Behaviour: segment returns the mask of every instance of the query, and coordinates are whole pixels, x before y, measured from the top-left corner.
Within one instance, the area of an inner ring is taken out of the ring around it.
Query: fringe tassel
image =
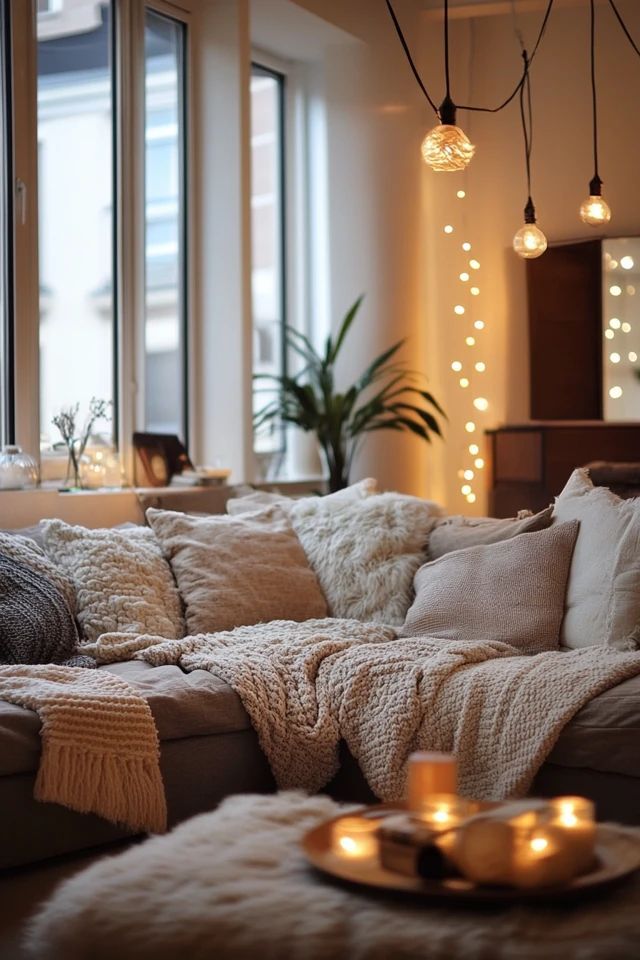
[[[33,794],[38,801],[59,803],[82,813],[95,813],[111,822],[123,824],[135,830],[162,833],[167,830],[167,814],[165,794],[157,757],[121,758],[111,753],[101,754],[43,738],[41,762]]]

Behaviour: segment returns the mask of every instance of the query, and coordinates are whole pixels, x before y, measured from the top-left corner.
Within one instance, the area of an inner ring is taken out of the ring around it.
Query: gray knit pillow
[[[77,657],[78,634],[76,624],[65,598],[59,588],[42,573],[6,554],[0,552],[0,663],[6,664],[63,663],[70,660],[72,666],[92,666],[96,664],[88,657]]]

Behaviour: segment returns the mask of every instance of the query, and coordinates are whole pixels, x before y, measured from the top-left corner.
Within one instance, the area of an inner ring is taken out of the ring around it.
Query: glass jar
[[[38,466],[33,457],[26,453],[17,445],[5,445],[0,453],[0,489],[23,489],[34,488],[38,483]]]

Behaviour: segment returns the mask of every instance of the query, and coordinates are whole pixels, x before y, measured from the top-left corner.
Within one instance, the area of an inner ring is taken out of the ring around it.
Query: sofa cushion
[[[125,530],[107,529],[90,529],[79,526],[71,526],[59,520],[48,520],[43,523],[45,551],[74,582],[77,599],[77,617],[86,641],[94,641],[105,632],[148,633],[171,639],[181,638],[185,632],[181,601],[172,574],[153,531],[145,527],[133,526]]]
[[[250,721],[239,698],[225,682],[204,670],[196,670],[186,675],[179,667],[172,665],[153,667],[143,662],[129,661],[97,668],[112,672],[134,685],[147,700],[155,720],[160,740],[164,741],[237,732],[251,728]],[[40,755],[40,720],[35,712],[0,701],[0,776],[31,772],[37,769]]]
[[[318,496],[295,498],[286,496],[276,492],[256,490],[248,488],[248,492],[229,499],[227,503],[227,512],[231,515],[236,515],[258,511],[276,504],[287,512],[295,505],[307,500],[318,501]],[[376,480],[372,478],[365,478],[341,490],[323,497],[323,501],[333,504],[343,502],[347,500],[358,500],[374,495],[377,490]]]
[[[480,517],[450,516],[438,520],[429,536],[428,559],[434,560],[452,551],[472,546],[487,545],[509,539],[522,533],[539,531],[551,526],[553,507],[549,506],[535,515],[531,514],[514,518],[501,519]]]
[[[580,529],[575,548],[567,590],[565,618],[562,625],[561,638],[563,645],[573,649],[599,644],[606,644],[623,649],[637,649],[640,633],[640,499],[623,500],[604,487],[594,487],[586,470],[580,469],[574,471],[554,505],[554,518],[561,522],[576,519],[580,521]]]
[[[39,545],[32,539],[22,535],[0,532],[0,552],[20,562],[27,564],[35,571],[47,577],[58,589],[64,597],[72,613],[76,613],[76,596],[73,582],[60,567],[49,559]]]
[[[184,602],[188,632],[192,634],[230,630],[236,627],[275,620],[301,621],[326,617],[327,607],[319,585],[285,513],[276,506],[260,513],[235,517],[221,516],[196,517],[170,511],[148,509],[147,517],[172,567]]]
[[[571,521],[534,533],[527,533],[492,545],[471,547],[448,554],[438,560],[425,563],[415,576],[416,597],[399,635],[433,637],[445,640],[498,641],[510,644],[527,655],[557,648],[564,609],[564,599],[572,552],[578,531],[578,521]]]

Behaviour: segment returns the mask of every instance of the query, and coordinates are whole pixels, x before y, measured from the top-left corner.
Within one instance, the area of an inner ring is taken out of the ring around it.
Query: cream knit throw
[[[83,813],[92,812],[114,822],[122,823],[135,830],[162,832],[166,829],[166,804],[159,764],[159,744],[154,721],[149,706],[130,684],[106,671],[95,671],[55,665],[13,665],[0,667],[0,699],[35,711],[41,719],[42,754],[34,792],[36,800],[59,803]]]
[[[103,662],[134,658],[154,664],[177,663],[185,670],[206,669],[227,681],[239,695],[250,716],[279,787],[316,791],[326,785],[338,769],[338,741],[344,739],[375,794],[383,801],[401,799],[405,790],[407,757],[415,749],[455,751],[459,763],[461,792],[478,799],[498,799],[525,793],[566,723],[586,702],[617,683],[640,672],[640,653],[621,653],[603,646],[568,652],[556,651],[521,657],[513,647],[500,642],[450,642],[425,638],[397,639],[393,628],[350,620],[325,619],[300,623],[281,621],[167,642],[157,637],[104,636],[87,650]]]

